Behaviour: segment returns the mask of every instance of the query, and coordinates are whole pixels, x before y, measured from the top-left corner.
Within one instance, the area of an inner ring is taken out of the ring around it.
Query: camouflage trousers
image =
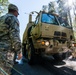
[[[12,74],[11,73],[11,70],[14,64],[15,58],[15,53],[11,51],[0,51],[0,66],[7,74],[8,72],[8,75]]]

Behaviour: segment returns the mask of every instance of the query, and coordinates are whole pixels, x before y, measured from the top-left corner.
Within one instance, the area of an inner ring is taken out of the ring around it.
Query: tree
[[[70,7],[68,3],[68,0],[57,0],[58,6],[58,12],[59,14],[62,18],[66,18],[67,23],[70,25],[72,25],[70,12]]]
[[[73,20],[73,26],[75,38],[76,40],[76,0],[73,0],[73,11],[74,15]]]
[[[60,12],[58,13],[62,16],[68,17],[67,18],[69,25],[71,25],[72,26],[75,38],[76,40],[76,1],[75,0],[71,0],[71,3],[70,0],[58,0],[57,2],[59,6],[59,9],[62,9],[58,11]],[[65,15],[64,15],[65,12],[67,14]],[[63,13],[63,12],[64,12],[64,13]]]
[[[7,12],[7,8],[9,3],[8,0],[0,0],[0,16]]]

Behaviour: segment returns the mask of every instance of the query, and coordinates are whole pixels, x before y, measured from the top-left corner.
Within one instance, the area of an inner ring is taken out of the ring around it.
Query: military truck
[[[53,55],[52,56],[57,60],[62,60],[66,57],[63,55],[66,55],[64,54],[71,50],[74,50],[74,46],[76,46],[76,43],[74,43],[74,39],[73,30],[72,26],[68,24],[67,20],[66,20],[58,15],[54,13],[50,12],[39,11],[41,12],[37,13],[39,12],[36,12],[37,14],[36,18],[34,22],[32,20],[32,14],[36,11],[32,12],[29,15],[29,23],[28,23],[24,33],[23,35],[23,39],[22,43],[23,47],[23,54],[28,60],[28,62],[33,63],[35,59],[33,58],[36,58],[37,61],[37,58],[35,57],[40,56],[46,55],[47,56]]]

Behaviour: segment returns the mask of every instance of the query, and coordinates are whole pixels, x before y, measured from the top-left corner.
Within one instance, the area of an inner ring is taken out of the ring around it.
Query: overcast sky
[[[20,34],[21,40],[25,29],[28,22],[28,17],[29,15],[28,14],[32,11],[38,11],[39,12],[42,8],[43,5],[48,5],[49,2],[54,0],[9,0],[9,2],[14,4],[18,6],[19,10],[19,14],[18,18],[20,23]]]

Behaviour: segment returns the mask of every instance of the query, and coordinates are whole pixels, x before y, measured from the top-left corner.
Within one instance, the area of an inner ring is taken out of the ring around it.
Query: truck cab
[[[29,23],[28,23],[24,33],[23,35],[23,39],[22,43],[23,47],[23,55],[30,61],[28,62],[32,62],[34,59],[35,55],[38,55],[36,56],[41,55],[41,56],[44,55],[49,55],[47,56],[51,55],[56,59],[61,59],[62,61],[63,57],[64,53],[65,53],[71,49],[74,50],[75,43],[74,42],[74,38],[72,26],[70,25],[69,24],[66,19],[67,18],[61,17],[58,15],[54,13],[41,11],[38,13],[37,14],[36,18],[34,22],[32,20],[32,14],[29,15]],[[59,56],[59,54],[62,54],[62,56]]]

